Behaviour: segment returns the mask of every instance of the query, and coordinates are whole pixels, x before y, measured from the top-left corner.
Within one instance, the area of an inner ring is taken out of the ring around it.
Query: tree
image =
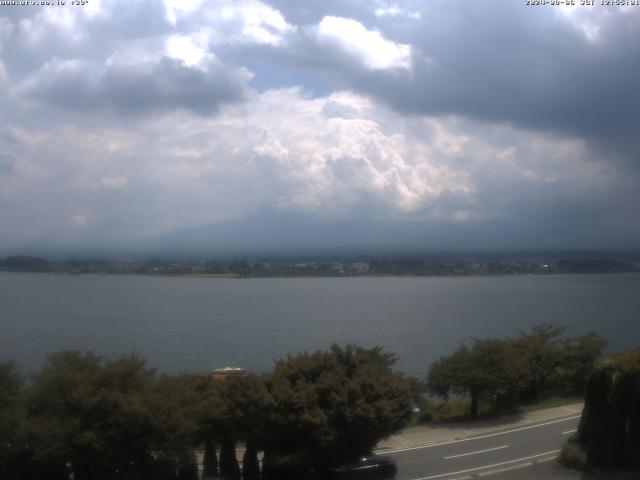
[[[179,459],[177,473],[177,480],[199,480],[197,460],[195,455],[193,451],[191,451],[185,454],[183,457]]]
[[[446,399],[451,395],[469,395],[471,399],[470,414],[476,416],[480,399],[485,398],[493,400],[496,410],[514,407],[517,401],[539,401],[544,395],[561,395],[581,393],[587,378],[601,356],[601,352],[606,342],[601,337],[594,333],[574,338],[559,338],[566,328],[544,324],[533,327],[530,333],[523,333],[515,340],[475,339],[470,347],[461,344],[451,355],[443,357],[433,363],[427,376],[427,387],[431,393]]]
[[[277,361],[274,373],[267,379],[267,387],[271,401],[265,440],[265,466],[267,470],[274,463],[302,466],[325,465],[332,462],[349,460],[370,452],[378,441],[403,427],[411,412],[411,394],[407,379],[391,370],[397,358],[378,347],[366,349],[350,345],[343,348],[333,344],[329,351],[318,351],[314,353],[304,353]]]
[[[219,465],[216,453],[216,445],[220,445],[223,430],[229,426],[225,413],[226,405],[222,395],[222,384],[207,375],[182,375],[183,386],[191,395],[191,410],[195,414],[197,427],[194,436],[205,446],[204,469],[203,474],[204,478],[217,478]]]
[[[31,462],[34,468],[44,468],[59,472],[66,470],[67,463],[71,463],[78,478],[82,478],[94,464],[94,459],[100,465],[100,453],[102,446],[93,431],[99,420],[97,412],[92,412],[92,406],[96,404],[95,396],[99,394],[95,381],[98,377],[101,360],[94,355],[71,351],[50,355],[44,367],[35,378],[34,382],[27,393],[27,406],[29,413],[30,446]]]
[[[256,456],[255,461],[257,465],[257,448],[261,444],[265,423],[266,404],[269,402],[263,378],[250,374],[245,376],[229,377],[222,381],[208,376],[196,375],[187,377],[188,386],[196,395],[195,408],[198,412],[198,436],[205,446],[205,453],[203,478],[216,478],[218,465],[220,478],[239,478],[241,474],[235,453],[237,441],[245,441],[248,453]],[[220,460],[217,464],[215,455],[215,444],[220,446]],[[243,469],[242,476],[246,475]]]
[[[230,434],[228,434],[223,437],[222,441],[220,457],[220,476],[224,479],[233,480],[241,478],[241,471],[236,456],[236,442]]]
[[[246,445],[246,449],[243,456],[242,479],[245,480],[260,480],[260,471],[258,459],[257,454],[258,453],[256,445],[254,441],[249,441]]]
[[[151,472],[168,477],[179,468],[186,472],[196,444],[197,421],[192,407],[195,399],[180,377],[156,377],[155,372],[147,368],[144,360],[134,355],[108,361],[89,353],[69,351],[50,356],[27,393],[33,463],[58,466],[70,465],[75,478],[94,480],[119,476],[150,476]]]
[[[4,259],[4,261],[0,262],[0,267],[13,272],[47,272],[51,270],[51,266],[44,258],[28,256],[12,256]]]
[[[578,431],[578,439],[586,450],[588,463],[600,467],[621,467],[640,468],[640,346],[605,362],[593,371],[588,380],[584,408]]]
[[[469,357],[470,355],[468,347],[464,345],[460,345],[450,356],[444,356],[434,362],[430,368],[426,379],[427,389],[431,394],[438,396],[444,399],[448,399],[452,394],[457,395],[468,393],[465,384],[465,372],[470,362]]]
[[[470,414],[476,416],[479,411],[479,402],[482,397],[492,397],[497,407],[501,405],[499,400],[505,396],[512,397],[518,384],[518,377],[520,364],[514,354],[513,345],[509,340],[481,340],[475,339],[471,349],[462,344],[450,357],[443,357],[434,363],[430,369],[427,378],[428,390],[435,395],[442,397],[446,399],[451,395],[467,395],[471,396]]]
[[[202,476],[203,480],[209,480],[218,477],[218,464],[216,450],[214,442],[211,438],[206,438],[204,445],[203,470]]]
[[[246,447],[242,472],[242,477],[246,479],[253,475],[259,475],[259,470],[257,458],[257,446],[263,443],[267,426],[265,414],[268,409],[270,402],[264,379],[253,374],[231,377],[221,383],[221,392],[224,403],[222,422],[223,446],[229,453],[226,457],[226,465],[223,472],[221,455],[221,472],[229,478],[239,478],[240,471],[235,454],[236,440],[243,440]]]
[[[465,374],[469,392],[472,396],[471,411],[473,415],[478,414],[478,401],[481,396],[487,396],[492,399],[496,410],[502,407],[511,407],[513,403],[513,397],[518,387],[522,366],[519,356],[515,353],[513,343],[508,340],[498,340],[489,339],[485,340],[475,340],[469,358],[470,364]]]
[[[553,378],[562,364],[562,353],[560,347],[560,336],[567,328],[548,324],[542,324],[533,327],[530,333],[522,333],[515,343],[520,352],[519,356],[526,366],[525,372],[527,376],[525,389],[521,393],[524,399],[531,401],[539,402],[543,395],[558,388],[558,378]]]
[[[561,346],[561,352],[560,375],[561,383],[566,394],[573,395],[583,394],[589,376],[594,370],[598,362],[602,357],[602,350],[608,342],[595,332],[592,332],[586,335],[574,338],[568,338],[563,340]]]
[[[16,478],[21,467],[20,463],[25,451],[27,441],[25,433],[25,413],[21,399],[24,383],[13,362],[0,363],[0,479]]]
[[[171,469],[182,468],[184,474],[188,474],[195,449],[202,444],[200,417],[201,397],[191,386],[191,377],[187,375],[163,375],[158,378],[149,393],[147,403],[151,424],[150,432],[152,436],[149,440],[147,448],[152,452],[155,462],[159,462]]]

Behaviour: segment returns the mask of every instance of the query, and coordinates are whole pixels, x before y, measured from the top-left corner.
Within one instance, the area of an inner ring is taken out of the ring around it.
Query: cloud
[[[1,55],[7,38],[9,38],[13,30],[13,23],[9,19],[5,18],[0,18],[0,53]],[[0,85],[1,85],[8,80],[6,70],[4,63],[0,60]]]
[[[201,65],[194,66],[177,59],[163,57],[158,60],[135,64],[114,62],[105,65],[81,59],[65,60],[54,58],[30,75],[14,89],[14,93],[22,99],[72,110],[100,110],[139,114],[143,114],[180,108],[189,110],[205,115],[215,113],[222,104],[243,100],[246,94],[246,83],[250,76],[247,71],[227,69],[215,60],[210,59]]]
[[[7,175],[12,173],[14,169],[14,165],[15,161],[10,155],[2,154],[0,156],[0,175]]]
[[[91,242],[163,232],[225,220],[250,221],[265,210],[292,217],[340,222],[342,231],[359,224],[354,238],[365,238],[367,221],[392,231],[399,222],[413,225],[402,233],[419,244],[430,238],[454,238],[470,247],[484,239],[484,245],[631,245],[640,238],[636,209],[640,201],[638,68],[640,9],[587,8],[526,9],[512,2],[314,0],[304,2],[243,0],[189,1],[117,0],[91,3],[91,8],[19,8],[0,11],[0,116],[5,126],[0,132],[0,202],[1,242],[19,244],[40,241]]]
[[[282,45],[285,35],[297,29],[285,21],[280,12],[261,2],[257,1],[232,2],[221,9],[221,15],[225,22],[237,25],[235,30],[240,33],[231,37],[237,40],[254,42],[260,44],[265,44],[277,46]],[[217,17],[218,12],[209,12],[210,17]]]
[[[633,219],[639,198],[637,183],[590,156],[586,143],[578,139],[547,138],[537,133],[507,126],[487,125],[459,117],[406,117],[366,97],[347,91],[310,99],[299,89],[280,89],[254,95],[249,102],[225,107],[217,116],[204,118],[185,109],[108,127],[87,124],[82,129],[61,123],[35,137],[17,128],[8,133],[18,162],[8,175],[0,175],[0,192],[4,192],[0,221],[16,227],[3,232],[0,242],[32,241],[68,242],[71,237],[95,244],[123,238],[159,233],[232,219],[249,221],[265,209],[281,213],[282,236],[295,227],[294,218],[316,219],[340,229],[339,238],[366,241],[366,225],[376,225],[375,230],[404,225],[411,230],[397,230],[397,240],[410,244],[410,238],[432,238],[430,245],[446,246],[445,238],[457,231],[457,245],[473,248],[479,245],[494,246],[516,241],[558,246],[587,239],[595,244],[640,238],[640,225]],[[72,224],[79,228],[69,230],[62,227],[75,217]]]
[[[89,221],[89,220],[86,216],[81,214],[79,214],[72,216],[71,219],[70,218],[72,225],[78,228],[82,228],[86,227]]]
[[[419,20],[423,17],[419,11],[412,11],[406,10],[402,8],[397,4],[388,4],[380,3],[381,6],[375,9],[374,13],[376,17],[383,17],[387,16],[394,17],[405,17],[410,18],[415,20]]]
[[[345,18],[352,18],[364,21],[375,18],[372,6],[372,2],[366,2],[362,0],[308,0],[305,2],[293,2],[286,0],[265,0],[271,5],[279,11],[287,21],[296,25],[302,25],[307,26],[319,23],[323,17],[330,15]]]
[[[192,27],[205,28],[210,32],[210,41],[214,44],[261,44],[275,46],[281,46],[289,33],[295,32],[296,27],[288,23],[280,12],[267,4],[257,0],[242,0],[238,1],[224,0],[209,3],[198,0],[186,2],[171,0],[165,0],[167,19],[172,25],[178,26],[181,21],[191,23]]]
[[[175,26],[179,20],[186,16],[190,16],[196,14],[203,4],[204,0],[164,0],[164,5],[166,18],[169,23]]]
[[[181,34],[172,35],[167,38],[166,47],[167,56],[180,60],[188,67],[193,67],[198,65],[209,56],[207,45],[209,36],[205,30],[191,35],[179,35]]]
[[[434,2],[426,6],[420,22],[387,23],[383,32],[390,38],[402,38],[402,43],[410,44],[413,55],[412,74],[407,76],[367,74],[355,66],[344,65],[333,77],[342,86],[374,96],[407,114],[430,115],[452,114],[471,117],[488,122],[508,122],[527,129],[537,129],[555,135],[577,136],[591,142],[593,147],[630,165],[636,165],[633,152],[640,146],[635,132],[640,125],[640,104],[635,86],[640,82],[640,68],[634,59],[640,57],[640,48],[634,40],[640,32],[640,10],[612,10],[605,13],[599,8],[577,10],[572,15],[546,10],[531,11],[511,2],[500,2],[500,7],[488,8],[480,2],[471,7],[454,1],[445,8]]]
[[[590,143],[590,147],[621,167],[638,172],[640,168],[635,155],[640,146],[636,132],[640,125],[640,102],[636,101],[640,70],[635,59],[640,56],[640,47],[635,40],[639,32],[640,9],[634,8],[607,9],[599,6],[532,10],[509,1],[499,1],[496,6],[480,1],[470,6],[463,2],[419,2],[377,3],[373,9],[370,2],[312,2],[303,6],[272,0],[287,20],[301,22],[324,34],[324,41],[313,41],[300,32],[289,39],[289,48],[283,51],[263,51],[251,61],[266,58],[271,65],[300,79],[300,71],[311,72],[304,78],[312,90],[324,93],[337,89],[349,89],[375,98],[408,115],[457,115],[492,123],[509,123],[525,129],[541,130],[548,134],[582,138]],[[402,12],[416,13],[415,18]]]
[[[329,16],[325,16],[318,25],[316,32],[319,42],[334,45],[341,49],[357,61],[361,62],[367,67],[373,70],[390,69],[409,69],[411,65],[411,49],[409,45],[395,43],[384,38],[378,31],[368,30],[358,21],[351,19]]]
[[[107,188],[113,188],[118,189],[127,186],[128,182],[127,178],[123,177],[118,177],[104,176],[100,181],[100,185],[101,185]]]

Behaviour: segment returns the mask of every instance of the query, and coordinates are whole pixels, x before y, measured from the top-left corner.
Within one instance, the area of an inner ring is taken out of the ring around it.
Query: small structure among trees
[[[233,367],[225,367],[216,369],[211,373],[211,377],[216,380],[221,380],[223,381],[229,378],[236,377],[244,377],[248,376],[249,372],[243,368]]]

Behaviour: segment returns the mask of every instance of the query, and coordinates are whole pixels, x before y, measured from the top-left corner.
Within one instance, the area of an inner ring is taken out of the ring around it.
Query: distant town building
[[[355,262],[351,264],[351,271],[358,274],[364,274],[369,272],[369,264],[365,262]]]

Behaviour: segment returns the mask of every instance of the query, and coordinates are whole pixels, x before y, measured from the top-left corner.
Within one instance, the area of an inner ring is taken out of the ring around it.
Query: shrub
[[[587,466],[586,452],[575,443],[568,443],[563,446],[559,458],[560,463],[565,467],[581,471],[585,471]]]

